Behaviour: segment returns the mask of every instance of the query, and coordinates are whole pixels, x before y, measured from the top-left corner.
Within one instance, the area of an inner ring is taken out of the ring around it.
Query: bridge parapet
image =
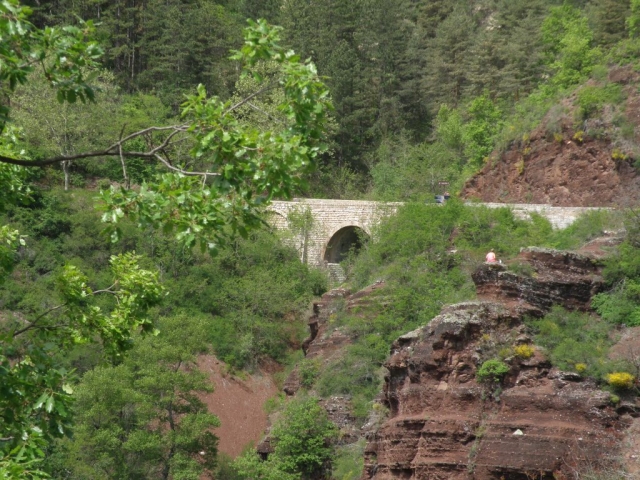
[[[548,204],[513,204],[491,203],[466,203],[471,206],[479,205],[491,208],[499,208],[506,207],[511,208],[515,216],[520,219],[529,220],[531,213],[536,213],[548,219],[554,228],[559,229],[564,229],[570,225],[580,216],[589,212],[601,210],[610,210],[606,208],[594,207],[555,207]]]
[[[291,201],[273,201],[268,210],[273,213],[269,221],[276,229],[292,231],[292,243],[298,251],[303,262],[316,266],[323,266],[339,262],[353,245],[358,246],[362,236],[371,236],[375,231],[375,227],[383,217],[394,214],[403,203],[399,202],[384,202],[345,200],[306,199],[295,199]],[[556,207],[546,204],[467,203],[471,206],[484,206],[490,208],[510,207],[517,218],[529,220],[531,213],[536,213],[548,219],[554,228],[561,229],[568,227],[582,214],[603,209],[591,207]],[[441,208],[434,203],[433,208]]]

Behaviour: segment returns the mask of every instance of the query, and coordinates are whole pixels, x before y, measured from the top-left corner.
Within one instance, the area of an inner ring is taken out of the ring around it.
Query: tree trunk
[[[62,166],[64,174],[64,190],[67,191],[69,190],[70,182],[70,176],[69,171],[70,161],[62,161]]]

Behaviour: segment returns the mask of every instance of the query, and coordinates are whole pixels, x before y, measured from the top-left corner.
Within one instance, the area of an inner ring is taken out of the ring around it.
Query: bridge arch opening
[[[355,226],[348,226],[340,229],[332,236],[328,243],[324,253],[324,261],[331,264],[335,264],[339,263],[345,259],[351,250],[358,252],[362,247],[368,236],[366,232],[362,228]]]

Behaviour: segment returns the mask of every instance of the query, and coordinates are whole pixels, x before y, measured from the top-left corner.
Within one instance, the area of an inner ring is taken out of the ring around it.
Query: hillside
[[[640,75],[629,67],[615,67],[610,70],[606,79],[600,82],[592,80],[577,88],[575,92],[547,113],[537,128],[511,144],[506,151],[494,153],[483,169],[464,185],[461,194],[467,200],[511,203],[542,203],[560,206],[624,207],[637,205],[640,200],[640,170],[637,161],[640,142],[640,95],[637,88]],[[616,104],[598,98],[586,107],[594,109],[585,115],[584,93],[599,88],[601,92],[607,88],[619,89],[620,97]]]
[[[289,396],[306,395],[307,388],[319,395],[330,419],[342,429],[338,447],[343,451],[359,451],[365,438],[363,479],[525,479],[589,478],[601,470],[613,475],[632,475],[606,478],[632,478],[640,472],[640,460],[634,452],[640,423],[640,398],[631,392],[604,391],[591,375],[558,368],[558,359],[537,335],[533,319],[544,317],[553,306],[555,316],[583,314],[560,313],[558,305],[578,312],[590,310],[591,298],[605,288],[602,278],[602,261],[623,239],[609,236],[594,240],[575,252],[528,248],[506,265],[481,265],[473,274],[478,300],[445,306],[428,324],[398,337],[391,347],[390,356],[384,361],[384,385],[365,421],[356,419],[357,398],[344,392],[326,396],[327,375],[343,375],[335,367],[350,356],[354,345],[362,340],[356,332],[335,321],[337,316],[354,316],[365,322],[375,322],[381,305],[391,299],[383,281],[352,294],[344,289],[333,289],[314,304],[314,314],[309,318],[310,336],[304,343],[305,359],[285,382],[284,391]],[[640,349],[640,327],[623,327],[611,333],[610,357],[616,361],[637,362]],[[500,362],[506,369],[499,376],[483,378],[481,372],[487,360]],[[273,453],[273,441],[268,437],[257,449],[265,457]],[[310,365],[315,365],[316,373],[310,376]],[[581,328],[592,329],[594,320]]]
[[[554,367],[548,355],[537,346],[525,319],[539,316],[552,305],[564,305],[573,309],[587,309],[591,296],[602,288],[596,265],[587,257],[550,250],[530,249],[520,254],[515,261],[529,264],[535,273],[530,278],[509,272],[503,265],[484,265],[473,274],[480,300],[448,306],[425,327],[401,336],[394,344],[386,364],[389,373],[385,380],[383,403],[390,411],[388,419],[368,441],[364,478],[379,479],[402,478],[471,479],[525,478],[534,471],[538,479],[574,478],[575,474],[587,475],[589,466],[616,468],[614,458],[620,458],[628,428],[637,428],[640,405],[634,396],[613,400],[610,393],[601,391],[589,378]],[[498,377],[482,379],[482,367],[498,353],[504,360],[505,370]],[[630,459],[632,471],[638,471],[640,462]]]
[[[25,0],[0,1],[0,384],[0,479],[121,480],[471,480],[619,480],[639,477],[640,390],[640,0]],[[296,197],[398,202],[396,210],[364,228],[362,208],[338,215],[315,255],[326,259],[338,243],[342,284],[309,261],[308,245],[318,225],[302,203],[280,219],[291,231],[272,230],[264,220],[270,205]],[[536,212],[523,219],[500,202],[595,207],[562,231]],[[437,206],[435,199],[447,190],[451,198]],[[302,261],[291,239],[301,238]],[[484,264],[490,250],[500,262]]]

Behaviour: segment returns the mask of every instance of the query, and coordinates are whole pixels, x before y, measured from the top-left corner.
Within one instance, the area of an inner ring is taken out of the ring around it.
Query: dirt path
[[[219,417],[222,426],[214,430],[219,439],[219,451],[227,454],[234,458],[240,454],[247,445],[258,443],[267,427],[267,415],[263,408],[265,401],[278,393],[278,389],[269,375],[253,375],[244,380],[229,376],[223,376],[224,364],[211,355],[199,357],[198,362],[199,369],[208,374],[215,388],[213,393],[205,395],[203,399],[210,411]]]

